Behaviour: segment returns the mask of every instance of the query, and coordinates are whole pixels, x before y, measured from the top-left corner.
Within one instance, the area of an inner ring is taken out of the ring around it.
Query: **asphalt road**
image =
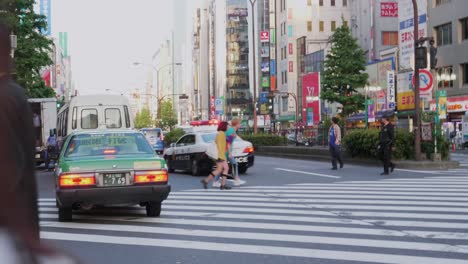
[[[115,264],[134,263],[221,263],[225,264],[252,263],[412,263],[468,263],[468,155],[461,153],[452,157],[461,161],[462,168],[446,171],[427,171],[397,170],[389,176],[380,176],[381,167],[365,167],[345,164],[345,169],[331,172],[329,163],[261,157],[256,157],[256,164],[241,178],[247,181],[246,185],[229,191],[203,190],[199,182],[200,178],[181,173],[170,174],[170,180],[173,190],[168,200],[163,203],[161,218],[148,218],[144,216],[144,210],[137,207],[100,209],[88,212],[77,212],[72,223],[58,223],[54,199],[52,173],[38,171],[40,215],[43,240],[80,258],[86,263],[111,263]]]

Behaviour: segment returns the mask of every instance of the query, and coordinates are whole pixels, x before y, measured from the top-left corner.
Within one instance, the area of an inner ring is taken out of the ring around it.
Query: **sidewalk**
[[[328,148],[323,146],[303,147],[305,146],[261,146],[256,149],[256,155],[263,156],[287,158],[295,159],[329,161],[330,159],[330,154]],[[397,165],[398,168],[411,169],[451,169],[459,167],[459,162],[453,160],[436,162],[429,160],[422,161],[404,160],[396,160],[392,161]],[[381,166],[381,161],[373,159],[353,158],[345,152],[342,152],[342,158],[345,163],[369,166]]]

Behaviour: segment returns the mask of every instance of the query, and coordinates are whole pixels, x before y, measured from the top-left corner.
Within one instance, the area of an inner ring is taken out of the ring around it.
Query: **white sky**
[[[72,59],[72,69],[73,79],[80,94],[88,94],[105,93],[105,89],[112,89],[112,93],[120,93],[120,91],[129,91],[135,88],[144,88],[148,77],[148,68],[133,66],[133,62],[137,61],[151,63],[151,58],[162,42],[170,36],[173,16],[171,0],[134,0],[130,1],[116,0],[52,0],[52,35],[58,39],[59,32],[68,32],[69,55]]]

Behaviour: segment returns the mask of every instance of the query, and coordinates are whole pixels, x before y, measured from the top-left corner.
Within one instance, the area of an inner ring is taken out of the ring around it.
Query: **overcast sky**
[[[150,63],[152,56],[162,42],[170,36],[172,21],[172,5],[170,0],[134,0],[130,1],[112,0],[52,0],[52,35],[58,39],[59,32],[68,32],[69,52],[72,58],[73,79],[80,94],[87,94],[104,93],[106,89],[112,89],[114,93],[145,87],[148,76],[148,69],[143,67],[136,67],[131,64],[136,61]]]

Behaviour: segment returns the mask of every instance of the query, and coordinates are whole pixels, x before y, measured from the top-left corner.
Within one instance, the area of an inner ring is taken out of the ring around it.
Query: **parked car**
[[[142,133],[132,130],[97,130],[95,131],[76,131],[71,133],[64,143],[55,173],[55,182],[56,198],[59,216],[59,221],[72,221],[72,211],[82,209],[89,210],[96,206],[121,205],[138,205],[146,207],[147,216],[154,217],[160,215],[162,202],[167,198],[171,188],[168,182],[168,171],[164,160],[156,155]]]
[[[199,131],[201,132],[189,133],[184,135],[175,143],[165,150],[164,155],[168,168],[169,172],[176,170],[188,171],[192,173],[192,175],[199,175],[203,172],[207,172],[211,170],[216,163],[206,155],[207,145],[214,141],[217,134],[217,131]],[[252,143],[244,140],[238,136],[233,143],[233,157],[237,160],[240,174],[245,174],[249,168],[254,165],[254,149]]]

